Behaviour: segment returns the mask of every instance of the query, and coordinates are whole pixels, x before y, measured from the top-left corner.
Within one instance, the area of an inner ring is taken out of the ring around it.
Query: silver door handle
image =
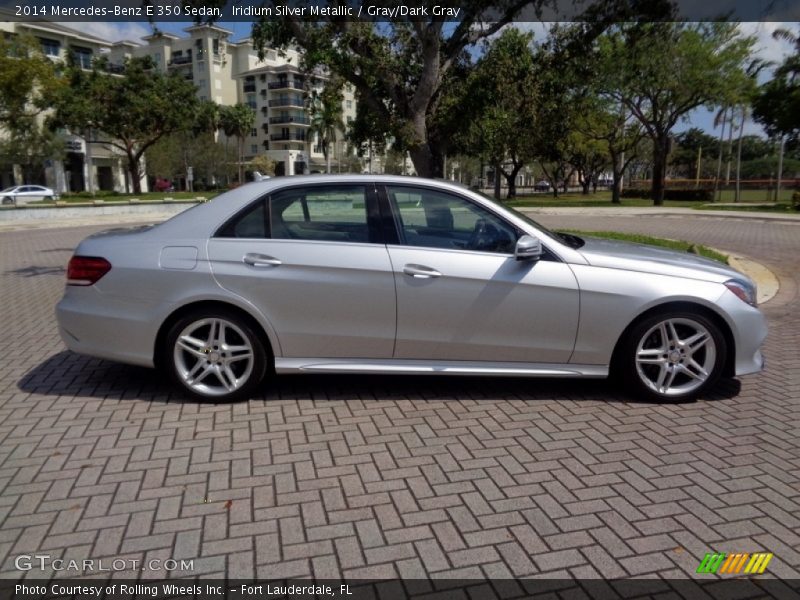
[[[243,260],[244,263],[254,267],[263,267],[278,266],[282,264],[282,261],[272,256],[254,253],[249,253],[244,255]]]
[[[422,265],[414,264],[406,264],[403,269],[404,273],[416,278],[432,278],[439,277],[443,274],[436,270]]]

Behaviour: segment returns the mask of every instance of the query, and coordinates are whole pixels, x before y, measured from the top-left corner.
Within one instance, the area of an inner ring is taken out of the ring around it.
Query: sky
[[[800,22],[745,22],[739,24],[744,34],[756,36],[755,54],[758,58],[778,64],[791,50],[791,46],[788,42],[773,39],[772,34],[779,27],[800,33]],[[138,41],[143,36],[153,33],[149,24],[140,22],[75,22],[68,26],[111,41],[126,40]],[[714,127],[714,112],[701,108],[690,113],[687,120],[678,124],[675,129],[676,133],[694,127],[700,128],[712,135],[719,135],[719,129]],[[251,22],[226,22],[221,25],[233,31],[233,41],[250,36]],[[546,36],[549,23],[517,23],[516,26],[533,31],[535,38],[541,39]],[[166,32],[184,35],[183,29],[192,23],[163,22],[158,24],[159,28]],[[744,133],[764,135],[761,126],[749,119],[745,124]],[[770,70],[765,70],[760,77],[761,82],[770,78]]]

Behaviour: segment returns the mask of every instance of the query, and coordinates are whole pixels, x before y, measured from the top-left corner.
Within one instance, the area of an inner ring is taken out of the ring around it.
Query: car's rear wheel
[[[8,196],[4,196],[1,201],[2,205],[9,205],[14,203],[14,202],[13,198]]]
[[[209,400],[233,400],[247,397],[255,391],[265,376],[267,364],[267,355],[260,337],[249,322],[234,312],[221,309],[203,309],[182,317],[171,327],[166,339],[164,355],[172,379],[188,393],[198,398]]]
[[[727,351],[725,338],[717,325],[710,319],[699,313],[683,311],[675,311],[645,318],[632,327],[624,341],[619,359],[623,385],[638,398],[662,402],[678,402],[692,400],[717,382],[724,367]]]

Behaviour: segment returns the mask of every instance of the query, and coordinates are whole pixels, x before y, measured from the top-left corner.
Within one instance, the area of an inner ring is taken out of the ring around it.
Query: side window
[[[390,202],[394,205],[399,216],[402,237],[404,245],[426,247],[469,250],[513,254],[517,235],[514,228],[490,212],[466,199],[458,196],[429,189],[400,186],[386,186]]]
[[[266,218],[266,200],[262,199],[257,202],[243,212],[237,215],[219,230],[216,237],[235,238],[267,238],[269,230]]]
[[[366,203],[366,190],[364,186],[354,186],[318,186],[291,189],[279,192],[272,196],[270,216],[272,238],[346,242],[370,242]]]

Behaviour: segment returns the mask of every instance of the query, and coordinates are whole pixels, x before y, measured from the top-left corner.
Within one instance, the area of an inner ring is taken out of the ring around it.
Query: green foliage
[[[262,154],[253,158],[248,164],[249,168],[259,172],[263,175],[271,176],[275,175],[275,170],[276,162],[266,155]]]
[[[689,201],[704,201],[709,202],[713,201],[714,191],[713,189],[698,188],[700,189],[665,189],[664,194],[664,200]],[[621,193],[622,198],[643,198],[648,196],[651,191],[641,188],[625,188]]]
[[[791,42],[794,46],[794,52],[786,57],[782,63],[775,71],[773,79],[762,85],[753,103],[753,115],[755,120],[763,125],[770,136],[788,136],[790,140],[796,142],[800,131],[800,72],[800,33],[796,34],[784,29],[779,29],[773,34],[776,38]]]
[[[219,106],[219,126],[227,137],[235,137],[237,141],[237,146],[238,182],[244,183],[244,151],[245,139],[250,133],[255,123],[255,112],[251,107],[245,104],[238,104],[234,105]]]
[[[653,143],[653,186],[651,194],[656,204],[663,203],[664,178],[672,128],[693,110],[701,106],[732,105],[742,102],[752,91],[756,80],[745,71],[745,62],[749,57],[754,39],[741,36],[736,24],[720,22],[693,23],[660,22],[618,25],[600,40],[595,59],[603,86],[603,93],[623,104],[641,123]]]
[[[534,53],[531,49],[532,35],[524,33],[514,28],[507,28],[491,45],[478,63],[465,88],[466,97],[471,98],[472,113],[456,113],[468,123],[467,149],[487,162],[502,173],[508,181],[508,197],[512,199],[515,195],[514,181],[519,170],[535,155],[537,138],[534,133],[539,125],[537,108],[541,107],[538,81],[536,77]],[[511,162],[508,170],[503,166],[506,161]]]
[[[199,106],[194,86],[176,73],[168,75],[154,68],[149,58],[127,60],[121,77],[106,72],[107,59],[100,58],[89,73],[76,64],[68,64],[65,73],[66,85],[62,87],[53,102],[55,110],[52,120],[54,126],[66,127],[82,135],[89,141],[119,148],[126,155],[134,193],[140,193],[141,156],[154,144],[164,136],[179,131],[190,129],[195,125]]]
[[[54,94],[58,92],[61,83],[56,74],[54,63],[41,53],[39,43],[33,36],[19,35],[10,38],[0,35],[0,127],[9,130],[24,130],[34,124],[34,118],[48,107]]]
[[[345,132],[342,103],[343,99],[342,89],[344,82],[338,77],[333,77],[327,81],[321,92],[313,91],[308,101],[308,105],[311,124],[307,135],[311,137],[317,136],[326,162],[326,172],[331,174],[331,145],[337,141],[337,134]]]
[[[448,73],[458,61],[465,48],[493,35],[505,25],[525,6],[539,6],[543,0],[524,2],[517,0],[471,0],[461,4],[462,16],[458,22],[449,24],[439,17],[426,22],[400,20],[378,23],[358,22],[332,17],[324,20],[319,17],[270,19],[265,17],[253,26],[253,44],[262,51],[268,47],[284,48],[294,43],[304,50],[304,65],[309,71],[321,66],[350,82],[356,88],[361,113],[367,110],[375,114],[370,121],[402,148],[410,151],[417,173],[426,176],[442,176],[444,136],[434,139],[429,134],[439,112],[438,102],[444,91],[442,87]],[[279,3],[268,0],[264,4],[269,7]]]

